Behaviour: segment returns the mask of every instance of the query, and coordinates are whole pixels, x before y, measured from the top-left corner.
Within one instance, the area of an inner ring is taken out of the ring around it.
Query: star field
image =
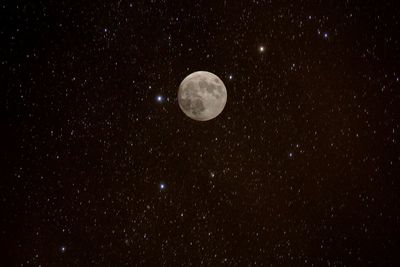
[[[1,159],[2,163],[0,232],[2,247],[0,266],[398,266],[400,215],[400,147],[399,143],[400,119],[400,15],[395,1],[294,1],[287,3],[275,1],[120,1],[64,1],[4,3],[0,6],[3,22],[0,27],[1,53]],[[207,122],[192,121],[180,110],[177,100],[178,87],[184,77],[198,70],[210,71],[222,79],[228,91],[227,105],[219,116]]]

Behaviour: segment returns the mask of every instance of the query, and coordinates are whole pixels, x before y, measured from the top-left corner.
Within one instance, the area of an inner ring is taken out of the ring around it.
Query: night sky
[[[400,195],[400,13],[394,1],[157,1],[19,1],[0,4],[1,120],[1,213],[0,218],[1,266],[349,266],[399,266]],[[223,81],[229,94],[224,111],[213,120],[203,122],[192,120],[180,110],[177,99],[179,83],[189,74],[201,70],[216,73]]]

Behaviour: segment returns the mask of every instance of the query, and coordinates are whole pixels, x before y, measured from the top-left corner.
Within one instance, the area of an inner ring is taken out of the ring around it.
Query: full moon
[[[212,73],[205,71],[197,71],[187,76],[180,84],[178,92],[178,102],[181,109],[186,115],[192,119],[199,121],[208,121],[218,116],[223,110],[226,104],[227,98],[227,93],[225,85],[219,77]]]

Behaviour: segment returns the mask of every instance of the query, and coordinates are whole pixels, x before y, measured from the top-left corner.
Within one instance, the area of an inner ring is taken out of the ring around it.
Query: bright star
[[[229,75],[229,79],[232,80],[233,79],[233,75]]]
[[[259,49],[260,52],[264,52],[265,48],[264,46],[260,46]]]
[[[160,188],[161,190],[165,189],[165,184],[163,183],[160,184]]]
[[[156,96],[156,101],[160,103],[162,103],[164,99],[165,98],[161,95],[157,95],[159,96]]]

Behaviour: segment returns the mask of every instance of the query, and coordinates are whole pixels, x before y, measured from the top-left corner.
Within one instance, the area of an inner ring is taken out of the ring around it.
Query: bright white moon
[[[213,119],[219,115],[225,107],[227,99],[227,93],[225,85],[219,77],[212,73],[205,71],[197,71],[187,76],[180,84],[178,92],[178,102],[181,109],[188,117],[198,121],[205,121]]]

